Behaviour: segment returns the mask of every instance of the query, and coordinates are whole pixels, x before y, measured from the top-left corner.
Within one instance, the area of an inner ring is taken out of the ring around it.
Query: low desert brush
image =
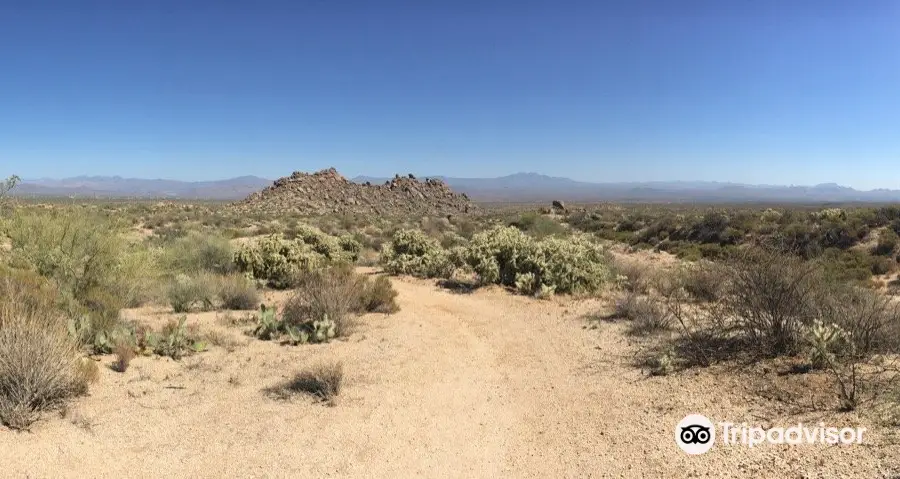
[[[270,394],[281,399],[286,399],[296,393],[308,394],[330,405],[334,405],[338,396],[340,395],[344,376],[344,368],[341,362],[330,362],[313,366],[303,370],[297,374],[292,379],[269,390]]]
[[[255,284],[242,275],[232,275],[221,278],[218,290],[218,296],[224,308],[231,310],[253,310],[260,304],[260,296]]]

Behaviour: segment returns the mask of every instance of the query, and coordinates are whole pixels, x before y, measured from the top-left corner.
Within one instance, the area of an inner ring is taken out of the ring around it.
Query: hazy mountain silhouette
[[[533,173],[519,173],[496,178],[458,178],[439,176],[431,176],[444,180],[453,189],[481,201],[547,201],[555,199],[570,201],[653,201],[740,202],[763,201],[806,202],[890,202],[900,201],[900,190],[881,189],[868,191],[862,191],[832,183],[807,186],[755,185],[724,182],[696,181],[676,181],[591,183]],[[352,181],[385,182],[387,178],[359,176]]]
[[[146,198],[216,199],[240,199],[271,184],[271,180],[252,176],[247,176],[215,181],[188,182],[173,180],[124,178],[117,176],[80,176],[66,179],[25,179],[12,193],[21,196],[56,196]]]
[[[510,175],[493,178],[459,178],[436,175],[428,177],[442,179],[455,191],[468,194],[472,199],[479,201],[516,202],[561,200],[569,201],[727,202],[900,202],[900,190],[881,189],[862,191],[832,183],[804,186],[757,185],[723,182],[693,181],[620,182],[594,183],[533,173],[518,173]],[[171,180],[124,178],[116,176],[82,176],[65,179],[26,179],[13,193],[22,196],[56,196],[144,198],[169,198],[229,200],[241,199],[271,184],[271,180],[250,176],[214,181],[190,182]],[[351,180],[355,182],[385,183],[388,177],[357,176]]]

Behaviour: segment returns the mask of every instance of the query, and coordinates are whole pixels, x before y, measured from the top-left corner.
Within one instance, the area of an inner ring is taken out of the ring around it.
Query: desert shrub
[[[884,229],[879,232],[878,241],[876,245],[872,249],[871,253],[875,255],[891,256],[896,249],[900,239],[894,231],[890,229]]]
[[[95,332],[103,332],[117,323],[119,311],[122,307],[140,302],[140,296],[146,289],[146,282],[153,279],[152,257],[138,253],[124,241],[119,227],[98,215],[80,211],[53,211],[16,214],[7,224],[6,231],[12,243],[10,258],[11,264],[19,268],[31,270],[49,279],[59,291],[60,301],[71,316],[89,318]]]
[[[627,293],[616,301],[614,317],[630,320],[628,334],[639,335],[650,334],[668,329],[671,325],[672,319],[667,310],[658,303],[649,298],[632,293]]]
[[[17,295],[0,297],[0,422],[13,429],[25,429],[38,419],[41,411],[61,405],[69,398],[86,392],[89,376],[82,373],[77,344],[67,332],[65,322],[57,311],[41,307],[37,308],[29,299]]]
[[[385,271],[391,274],[405,274],[420,277],[448,277],[452,269],[447,257],[447,253],[434,239],[430,238],[420,231],[416,230],[400,230],[395,232],[390,242],[383,245],[380,259]]]
[[[868,234],[868,227],[864,225],[858,225],[845,221],[828,220],[819,226],[819,242],[823,248],[830,248],[847,249],[855,245]]]
[[[218,296],[223,308],[231,310],[249,310],[256,309],[260,302],[260,295],[254,283],[243,276],[239,275],[229,275],[219,279]]]
[[[836,248],[828,248],[816,261],[822,265],[826,277],[832,280],[844,282],[849,281],[864,281],[868,279],[872,276],[873,272],[878,270],[879,266],[875,265],[876,257],[871,256],[865,252],[856,250],[850,250],[842,251]],[[878,259],[887,259],[878,257]]]
[[[799,223],[793,223],[786,226],[779,232],[775,233],[769,241],[773,247],[777,247],[784,250],[790,251],[799,256],[807,259],[812,258],[820,254],[822,250],[820,243],[819,232],[809,224]]]
[[[795,257],[788,256],[769,250],[754,248],[734,257],[727,266],[728,281],[724,286],[722,297],[725,317],[736,318],[738,330],[761,352],[774,355],[795,353],[801,344],[803,328],[808,327],[815,319],[824,281],[815,265]]]
[[[896,268],[897,264],[895,260],[891,258],[881,256],[871,257],[871,263],[870,270],[872,274],[877,275],[882,275],[887,274],[891,272]]]
[[[368,277],[357,274],[349,265],[337,265],[308,272],[302,275],[299,281],[297,290],[284,306],[281,321],[269,321],[273,324],[264,328],[278,330],[289,335],[292,343],[322,342],[348,334],[355,323],[355,315],[371,312],[393,313],[400,309],[396,302],[397,293],[387,278],[381,277],[372,282]]]
[[[219,279],[209,273],[202,273],[192,277],[184,274],[178,274],[173,280],[169,287],[168,294],[169,302],[173,309],[177,313],[183,313],[188,312],[195,308],[205,311],[210,310],[214,308],[214,301],[217,295],[219,288],[217,283]]]
[[[312,329],[311,333],[316,342],[347,334],[353,321],[351,314],[360,308],[361,299],[365,293],[366,285],[365,278],[355,274],[351,268],[343,267],[330,267],[305,273],[299,281],[297,290],[283,307],[283,320],[287,328]]]
[[[637,261],[619,258],[613,260],[612,267],[616,274],[622,276],[627,279],[623,284],[624,288],[630,291],[641,293],[647,293],[652,282],[652,274],[647,266]]]
[[[372,281],[367,281],[360,301],[361,309],[366,312],[374,312],[390,314],[399,311],[399,306],[396,301],[398,294],[391,284],[390,280],[385,277],[381,276]]]
[[[727,277],[718,265],[710,262],[702,262],[686,267],[681,273],[683,276],[683,286],[688,294],[692,297],[700,301],[713,301],[717,300],[725,284]]]
[[[280,399],[287,399],[296,393],[308,394],[322,401],[332,405],[340,394],[343,383],[344,373],[343,363],[338,362],[324,363],[307,368],[297,374],[290,380],[267,390],[270,395]]]
[[[167,270],[191,275],[206,272],[221,274],[226,274],[233,271],[235,267],[233,261],[234,252],[232,246],[226,238],[206,233],[192,231],[185,236],[176,238],[165,244],[161,260]]]
[[[509,222],[509,226],[515,227],[533,237],[540,239],[550,236],[565,236],[569,234],[569,230],[558,221],[536,212],[527,212],[519,215],[516,219]]]
[[[842,284],[833,285],[825,296],[824,306],[819,311],[819,317],[827,324],[834,324],[848,333],[848,341],[852,343],[855,351],[862,355],[877,353],[890,354],[900,352],[900,306],[890,298],[869,289]]]

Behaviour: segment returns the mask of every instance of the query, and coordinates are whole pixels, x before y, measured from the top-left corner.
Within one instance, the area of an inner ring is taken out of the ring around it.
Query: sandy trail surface
[[[883,446],[884,438],[874,433],[871,444],[851,447],[806,446],[716,447],[702,456],[687,456],[674,443],[675,424],[689,412],[737,422],[791,424],[773,414],[769,405],[743,391],[739,380],[704,371],[651,378],[632,364],[636,348],[617,323],[590,323],[585,317],[609,305],[601,300],[538,301],[490,288],[466,294],[441,289],[429,281],[394,278],[402,311],[392,316],[370,315],[350,338],[322,345],[285,346],[248,337],[240,326],[224,326],[215,313],[193,314],[188,321],[230,336],[238,343],[231,352],[221,347],[177,361],[141,356],[123,375],[109,370],[110,357],[103,358],[102,377],[89,396],[76,401],[63,417],[51,415],[26,433],[0,432],[0,468],[2,477],[455,477],[877,477],[888,477],[898,469],[896,446]],[[339,403],[332,408],[303,396],[279,401],[263,393],[306,366],[332,359],[344,362],[346,381]],[[131,311],[151,322],[163,322],[172,316],[162,310]],[[855,415],[839,415],[833,421],[858,425]]]

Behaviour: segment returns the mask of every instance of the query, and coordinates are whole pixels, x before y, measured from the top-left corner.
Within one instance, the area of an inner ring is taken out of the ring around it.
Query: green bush
[[[569,229],[564,226],[559,222],[553,219],[536,212],[527,212],[520,215],[515,219],[509,222],[509,226],[515,227],[535,238],[540,239],[550,236],[565,236],[570,233]]]
[[[158,273],[153,255],[144,250],[128,245],[123,237],[121,228],[100,215],[79,210],[53,211],[47,212],[19,212],[5,224],[5,232],[11,241],[10,262],[14,267],[31,270],[50,280],[59,292],[60,302],[70,315],[84,318],[93,325],[93,332],[104,332],[117,324],[119,311],[123,307],[141,304],[157,279]],[[89,343],[93,339],[86,334],[85,338]]]
[[[232,246],[226,238],[214,235],[192,231],[188,235],[174,239],[165,244],[161,260],[167,271],[184,273],[191,275],[206,271],[218,274],[226,274],[233,271],[235,267],[233,261],[234,252]]]

